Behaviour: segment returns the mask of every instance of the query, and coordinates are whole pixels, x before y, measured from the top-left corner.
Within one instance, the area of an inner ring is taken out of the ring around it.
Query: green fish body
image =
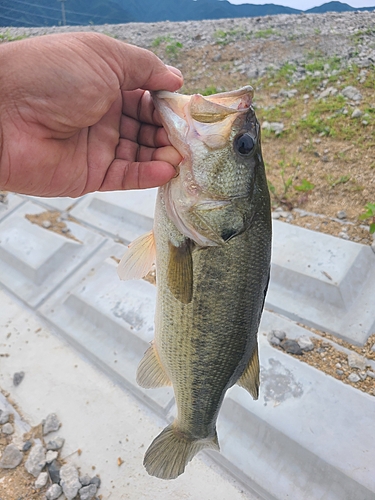
[[[152,96],[171,141],[184,157],[179,167],[179,175],[158,191],[153,232],[138,239],[123,258],[119,268],[119,275],[127,280],[145,274],[156,260],[157,299],[155,321],[155,339],[139,365],[137,376],[138,383],[145,388],[173,385],[177,410],[177,418],[156,437],[145,454],[144,464],[149,474],[164,479],[175,478],[183,472],[188,461],[203,447],[219,450],[216,425],[219,410],[227,390],[236,383],[248,390],[255,400],[259,395],[259,368],[257,334],[269,278],[271,246],[270,202],[260,142],[260,128],[251,104],[252,88],[246,87],[236,91],[219,94],[205,98],[199,95],[187,96],[159,91]]]

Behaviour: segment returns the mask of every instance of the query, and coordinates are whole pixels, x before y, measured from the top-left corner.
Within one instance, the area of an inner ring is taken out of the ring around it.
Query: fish
[[[261,147],[261,129],[253,107],[253,90],[250,85],[240,89],[204,96],[198,94],[190,95],[161,91],[151,93],[154,103],[171,143],[180,153],[183,159],[177,168],[177,175],[169,182],[158,189],[153,230],[134,241],[120,262],[118,272],[121,279],[135,279],[144,277],[155,263],[157,290],[154,339],[140,362],[137,372],[137,382],[142,388],[173,387],[178,416],[152,442],[144,456],[144,466],[150,475],[163,479],[174,479],[183,473],[188,462],[202,449],[219,450],[216,422],[226,391],[236,383],[247,390],[255,400],[259,394],[259,363],[257,335],[269,280],[272,232],[270,199]]]

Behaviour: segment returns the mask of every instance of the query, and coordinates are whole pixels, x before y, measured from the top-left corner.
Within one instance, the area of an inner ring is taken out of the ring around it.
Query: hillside
[[[44,0],[0,0],[0,26],[50,26],[67,24],[72,26],[92,24],[96,25],[135,22],[183,21],[194,20],[257,17],[281,14],[299,14],[301,10],[285,7],[271,3],[263,5],[254,5],[250,3],[239,5],[234,5],[225,0],[162,0],[158,2],[151,0],[63,0],[58,1]],[[306,11],[306,13],[339,12],[356,10],[345,3],[333,1]]]

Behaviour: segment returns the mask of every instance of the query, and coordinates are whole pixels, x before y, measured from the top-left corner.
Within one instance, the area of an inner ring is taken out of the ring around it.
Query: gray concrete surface
[[[135,368],[153,336],[155,288],[145,281],[120,282],[116,272],[117,262],[130,240],[151,228],[155,190],[144,192],[90,194],[80,200],[27,198],[11,195],[7,206],[0,207],[0,250],[1,314],[0,347],[9,351],[9,358],[1,358],[0,386],[9,391],[33,422],[53,411],[57,412],[69,432],[70,446],[83,449],[82,457],[72,457],[78,463],[96,461],[108,493],[112,484],[120,485],[111,498],[160,498],[197,498],[242,498],[328,500],[375,500],[375,437],[371,430],[375,412],[375,398],[340,382],[270,346],[264,335],[272,329],[283,329],[291,339],[312,333],[299,325],[313,325],[361,345],[375,329],[373,300],[375,289],[375,255],[368,247],[275,221],[271,284],[261,325],[260,346],[262,381],[260,399],[255,403],[242,388],[234,387],[224,402],[218,424],[221,453],[204,453],[192,461],[183,477],[174,482],[161,482],[147,476],[141,466],[144,449],[174,412],[172,391],[168,389],[142,390],[135,382]],[[24,214],[42,212],[47,208],[69,212],[78,222],[67,221],[67,225],[79,243],[30,223]],[[25,381],[15,389],[11,382],[13,372],[26,371]],[[246,486],[242,494],[237,484],[227,478],[235,478]],[[4,337],[8,331],[4,324],[15,329],[9,340]],[[117,456],[126,460],[120,471],[117,467]]]

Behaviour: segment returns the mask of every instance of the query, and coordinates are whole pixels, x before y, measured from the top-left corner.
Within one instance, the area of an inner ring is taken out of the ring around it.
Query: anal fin
[[[258,345],[256,345],[252,355],[245,370],[242,375],[237,382],[237,384],[247,390],[255,400],[259,398],[259,388],[260,382],[259,375],[260,371],[259,362],[258,349]]]
[[[137,371],[137,382],[141,387],[146,388],[154,388],[166,386],[170,386],[171,382],[163,366],[162,365],[155,347],[153,343],[151,345],[140,362]]]

